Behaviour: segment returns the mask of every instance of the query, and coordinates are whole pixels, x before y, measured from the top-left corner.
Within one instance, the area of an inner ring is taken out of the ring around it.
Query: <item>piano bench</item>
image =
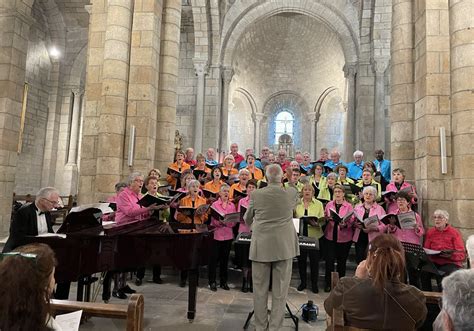
[[[142,294],[132,294],[127,305],[113,304],[108,304],[89,302],[84,302],[64,300],[59,300],[51,299],[51,310],[55,313],[65,313],[79,310],[83,310],[83,314],[90,316],[117,319],[125,319],[127,324],[126,331],[138,331],[143,329],[144,299]]]

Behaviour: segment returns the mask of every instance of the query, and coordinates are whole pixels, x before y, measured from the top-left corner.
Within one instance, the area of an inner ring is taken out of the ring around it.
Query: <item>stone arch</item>
[[[295,120],[293,140],[296,147],[300,149],[308,149],[309,142],[303,139],[304,136],[309,135],[309,128],[305,117],[309,110],[308,104],[304,98],[296,92],[287,90],[272,94],[265,102],[262,111],[267,120],[262,123],[262,132],[267,132],[267,136],[262,145],[274,146],[275,144],[274,138],[275,130],[275,120],[278,113],[283,109],[287,109],[293,115]]]
[[[335,88],[337,87],[331,86],[327,88],[326,88],[320,96],[319,96],[314,108],[314,110],[316,118],[320,118],[319,117],[321,114],[321,109],[324,102],[327,97],[333,92],[339,89]]]
[[[246,90],[246,89],[240,87],[236,89],[235,92],[239,92],[241,94],[246,98],[249,103],[251,107],[252,113],[253,115],[257,113],[258,113],[257,105],[254,98],[251,93]]]
[[[285,12],[290,12],[303,14],[317,19],[325,24],[339,35],[346,62],[357,62],[359,50],[358,47],[358,28],[354,26],[356,19],[356,10],[352,7],[352,12],[344,14],[328,1],[324,1],[320,3],[311,3],[301,0],[292,1],[291,6],[284,6],[271,2],[264,2],[260,0],[246,7],[241,3],[233,5],[227,13],[228,19],[225,20],[222,31],[223,36],[220,53],[221,63],[226,66],[232,66],[234,51],[241,37],[248,27],[258,21],[277,14]],[[355,19],[352,25],[344,15],[349,15]]]
[[[43,8],[47,25],[47,28],[49,32],[48,40],[51,45],[47,46],[55,45],[65,57],[66,43],[66,25],[62,14],[55,0],[37,0],[33,2],[33,6],[37,5]]]
[[[346,122],[347,122],[345,109],[343,105],[343,99],[338,88],[330,86],[321,94],[315,106],[314,111],[316,114],[317,121],[316,125],[317,129],[316,136],[316,151],[323,147],[330,149],[336,148],[342,151],[344,142]]]
[[[85,84],[87,53],[87,43],[85,43],[77,55],[72,64],[70,72],[69,83],[70,86],[84,86]]]

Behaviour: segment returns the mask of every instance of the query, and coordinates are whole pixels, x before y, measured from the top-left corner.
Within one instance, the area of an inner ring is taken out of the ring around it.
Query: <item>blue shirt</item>
[[[362,176],[364,162],[362,161],[358,166],[355,161],[347,164],[348,170],[348,172],[347,176],[354,179],[360,179]]]
[[[313,168],[313,164],[309,163],[308,166],[306,166],[302,163],[301,162],[300,167],[309,174],[311,169]]]
[[[217,165],[218,163],[218,161],[214,160],[210,160],[206,159],[205,162],[206,164],[213,167]]]
[[[381,174],[386,181],[389,182],[390,182],[391,178],[391,161],[384,159],[382,161],[374,160],[373,163],[376,167],[378,169],[376,170],[381,172]]]
[[[327,160],[324,165],[325,167],[329,167],[330,168],[334,171],[337,166],[342,164],[343,166],[344,164],[343,162],[335,163],[331,160]]]
[[[247,167],[247,162],[244,160],[239,163],[239,170]],[[263,170],[264,169],[260,161],[259,160],[255,160],[255,167],[256,167]]]

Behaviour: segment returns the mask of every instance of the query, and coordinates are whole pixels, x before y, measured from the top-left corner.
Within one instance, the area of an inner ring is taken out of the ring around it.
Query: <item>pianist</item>
[[[143,207],[137,203],[140,200],[141,196],[140,192],[144,182],[143,177],[139,172],[134,172],[129,175],[128,181],[128,185],[118,196],[116,200],[117,208],[115,219],[117,224],[124,224],[142,220],[149,218],[154,211],[164,208],[168,206],[158,206],[154,204],[148,207]]]

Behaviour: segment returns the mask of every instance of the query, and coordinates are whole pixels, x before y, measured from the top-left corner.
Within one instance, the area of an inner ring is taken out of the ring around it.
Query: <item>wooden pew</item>
[[[117,319],[125,319],[127,324],[126,329],[128,331],[140,331],[143,329],[144,299],[142,294],[132,294],[127,305],[109,304],[63,300],[59,300],[51,299],[51,308],[54,314],[71,312],[79,310],[83,310],[83,315]]]

